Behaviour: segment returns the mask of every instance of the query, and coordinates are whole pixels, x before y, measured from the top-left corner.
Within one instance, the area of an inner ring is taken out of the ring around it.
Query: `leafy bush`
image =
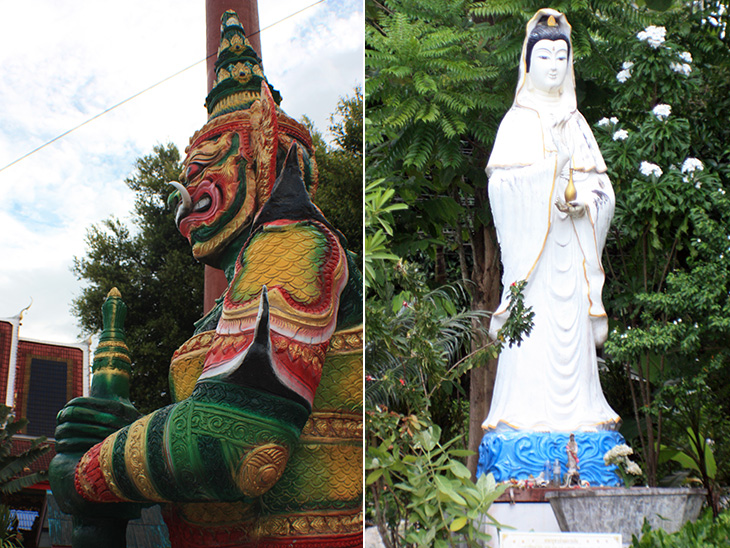
[[[704,444],[687,444],[688,428],[696,440],[717,439],[711,431],[721,428],[700,416],[703,399],[714,398],[720,383],[713,379],[726,378],[730,359],[728,341],[730,310],[728,275],[730,271],[730,198],[727,194],[729,174],[727,162],[714,144],[719,139],[712,122],[717,112],[705,102],[705,95],[713,93],[710,85],[711,71],[703,44],[719,46],[716,62],[727,62],[727,48],[718,44],[698,13],[683,22],[668,17],[664,26],[651,25],[630,35],[615,53],[622,62],[612,84],[614,92],[603,118],[594,127],[616,194],[616,212],[606,248],[606,308],[610,310],[612,330],[605,348],[606,358],[626,371],[635,424],[639,426],[635,447],[640,450],[649,485],[656,486],[671,469],[663,445],[686,454],[697,453],[700,479],[713,500],[715,474],[706,474]],[[677,403],[696,380],[703,384],[694,387],[702,397],[693,396],[683,406]],[[713,422],[729,422],[727,407],[718,405]]]
[[[498,486],[491,474],[481,476],[476,483],[471,480],[471,473],[459,459],[468,455],[469,451],[454,448],[457,438],[441,444],[441,429],[427,419],[377,411],[369,413],[369,434],[382,441],[376,446],[370,445],[366,455],[367,485],[373,494],[375,519],[384,542],[388,548],[404,546],[446,548],[460,541],[470,547],[477,547],[490,538],[481,529],[484,519],[491,523],[495,523],[487,513],[489,507],[506,488],[506,484]]]
[[[523,304],[524,282],[511,286],[510,316],[496,341],[462,356],[472,330],[472,321],[485,313],[465,310],[458,305],[462,290],[456,285],[429,292],[413,271],[403,281],[408,287],[384,302],[369,303],[367,320],[366,371],[366,425],[368,448],[366,453],[368,518],[376,523],[387,548],[414,547],[446,547],[458,542],[472,547],[489,538],[482,530],[485,520],[493,523],[487,512],[490,505],[504,490],[506,486],[497,486],[492,475],[482,475],[475,483],[469,470],[461,461],[473,452],[459,448],[464,436],[460,434],[453,436],[436,424],[431,410],[437,397],[461,388],[457,380],[485,356],[495,356],[503,344],[519,344],[521,336],[531,329],[533,312]],[[458,425],[449,425],[449,431],[459,431]],[[399,264],[404,273],[408,273],[408,265]]]
[[[631,548],[700,548],[725,547],[730,546],[730,512],[726,511],[713,520],[712,512],[708,511],[694,523],[688,522],[677,532],[669,534],[662,530],[651,530],[648,524],[644,522],[641,539],[633,535]]]

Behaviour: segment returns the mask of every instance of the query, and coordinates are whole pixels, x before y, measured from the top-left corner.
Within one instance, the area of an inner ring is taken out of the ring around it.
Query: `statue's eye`
[[[200,164],[192,162],[188,167],[186,172],[186,176],[188,181],[192,181],[202,170],[202,166]]]

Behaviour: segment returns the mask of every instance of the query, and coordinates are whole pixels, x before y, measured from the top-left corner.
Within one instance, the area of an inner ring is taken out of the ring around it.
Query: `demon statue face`
[[[297,141],[300,168],[310,193],[315,190],[317,177],[310,136],[306,127],[287,116],[278,106],[281,95],[267,83],[259,58],[246,38],[237,17],[232,15],[223,21],[221,43],[216,64],[216,81],[206,101],[210,119],[190,140],[179,182],[171,182],[178,190],[171,199],[176,200],[176,220],[179,230],[191,243],[193,255],[200,261],[218,268],[230,244],[246,236],[256,214],[266,202],[292,142]]]

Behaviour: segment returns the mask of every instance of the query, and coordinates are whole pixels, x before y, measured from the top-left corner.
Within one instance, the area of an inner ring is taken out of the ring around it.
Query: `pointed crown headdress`
[[[246,110],[260,95],[262,83],[267,85],[276,104],[280,105],[281,95],[268,82],[264,74],[261,60],[247,38],[243,27],[234,11],[228,10],[221,17],[221,39],[215,66],[216,77],[212,88],[206,99],[206,103],[209,119],[238,110]]]
[[[261,60],[246,37],[244,29],[235,11],[229,9],[221,16],[221,39],[215,66],[216,77],[212,88],[206,99],[208,121],[191,137],[189,146],[186,151],[204,141],[216,137],[226,131],[247,130],[246,146],[257,159],[258,175],[261,179],[261,204],[268,197],[285,154],[294,139],[303,145],[298,151],[307,187],[313,192],[317,185],[318,175],[311,136],[307,127],[290,117],[280,109],[281,95],[268,82],[264,74]]]

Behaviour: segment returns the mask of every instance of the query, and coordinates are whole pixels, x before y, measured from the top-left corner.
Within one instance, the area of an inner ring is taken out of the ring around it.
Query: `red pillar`
[[[229,9],[235,10],[245,30],[250,43],[261,57],[257,0],[206,0],[206,44],[207,66],[207,88],[210,93],[215,79],[215,63],[217,56],[217,52],[220,41],[220,27],[222,14]],[[227,288],[228,283],[222,270],[206,265],[205,270],[204,293],[204,313],[210,311],[215,305],[216,299],[220,297]]]

